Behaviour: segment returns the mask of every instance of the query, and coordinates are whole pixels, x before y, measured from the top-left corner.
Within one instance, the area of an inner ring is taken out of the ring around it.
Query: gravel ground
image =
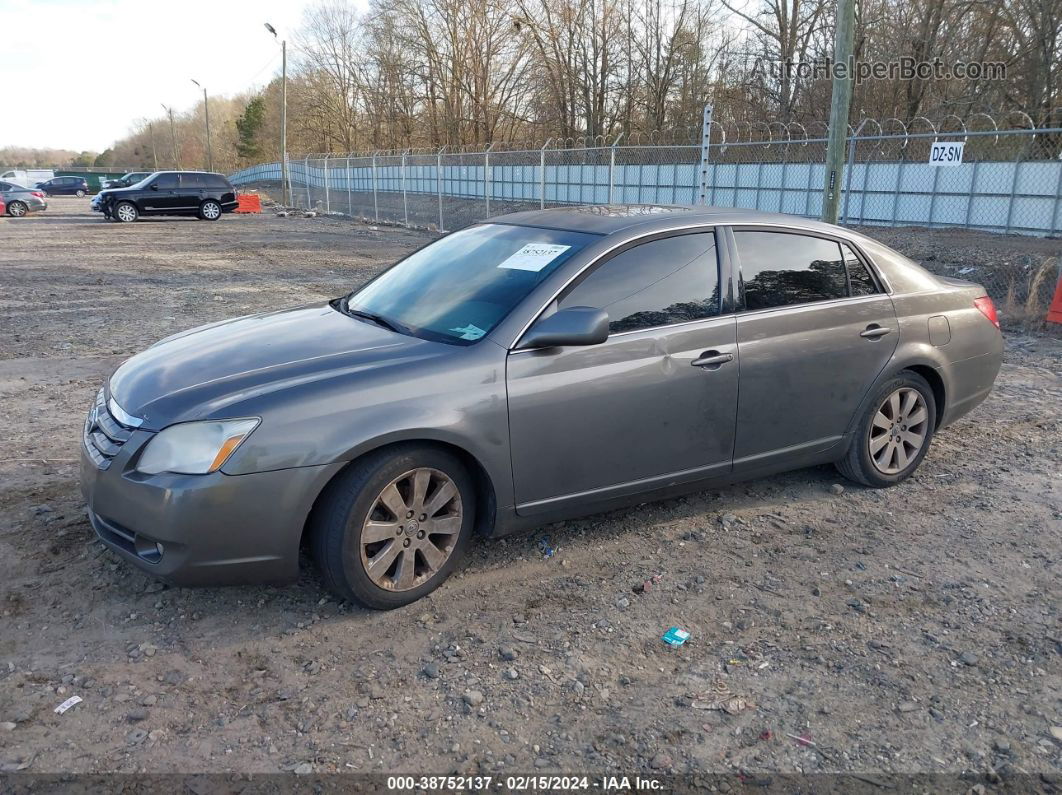
[[[299,583],[284,588],[172,589],[148,579],[101,547],[84,518],[75,465],[83,416],[99,384],[121,359],[174,331],[216,319],[334,296],[425,241],[423,234],[327,219],[230,216],[215,224],[173,219],[109,225],[88,211],[87,200],[57,199],[43,216],[0,222],[0,389],[5,417],[0,472],[0,772],[229,772],[580,773],[607,774],[843,772],[879,778],[913,772],[963,774],[968,784],[1043,785],[1062,770],[1062,680],[1058,569],[1062,548],[1062,341],[1010,333],[998,387],[985,405],[939,435],[917,476],[898,487],[879,492],[844,483],[831,467],[815,468],[546,528],[528,535],[476,543],[460,572],[428,599],[386,615],[335,603],[307,563]],[[1059,242],[921,231],[890,235],[893,245],[938,246],[976,260],[997,245],[1039,254]],[[692,632],[685,646],[670,649],[660,637],[673,624]],[[84,700],[60,716],[53,708],[74,694]]]

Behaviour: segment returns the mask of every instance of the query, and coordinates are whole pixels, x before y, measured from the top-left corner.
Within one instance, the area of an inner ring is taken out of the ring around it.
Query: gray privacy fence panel
[[[451,230],[488,217],[524,209],[582,204],[694,204],[698,189],[701,149],[695,146],[602,146],[598,147],[510,151],[420,152],[291,158],[289,166],[294,204],[375,221]],[[867,225],[954,227],[1039,235],[1062,234],[1062,129],[979,133],[852,137],[848,141],[848,161],[841,185],[842,222]],[[825,174],[825,138],[793,141],[712,142],[708,157],[708,204],[746,208],[819,218]],[[275,187],[280,183],[280,164],[271,162],[246,168],[230,177],[236,185]],[[966,148],[961,165],[930,166],[929,151],[934,141],[962,141]]]

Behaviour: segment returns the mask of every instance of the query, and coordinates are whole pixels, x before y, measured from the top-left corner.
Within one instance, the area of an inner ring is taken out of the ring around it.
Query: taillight
[[[983,296],[974,300],[974,305],[997,329],[1001,329],[996,308],[991,298],[987,296]]]
[[[43,192],[39,191],[31,191],[31,195],[32,195],[39,198],[43,198],[45,194]]]

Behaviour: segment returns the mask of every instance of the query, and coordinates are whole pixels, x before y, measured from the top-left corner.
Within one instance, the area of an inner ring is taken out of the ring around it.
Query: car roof
[[[836,234],[840,232],[851,234],[835,226],[798,216],[739,208],[703,206],[664,205],[588,205],[524,211],[491,218],[488,222],[607,235],[637,226],[647,226],[646,231],[666,231],[673,228],[682,228],[694,224],[726,224],[730,225],[751,224],[774,224]]]

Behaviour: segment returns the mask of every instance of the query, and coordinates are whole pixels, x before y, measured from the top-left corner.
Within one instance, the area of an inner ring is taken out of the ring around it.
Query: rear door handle
[[[868,339],[876,339],[888,334],[892,331],[890,328],[875,326],[870,326],[860,333],[860,336]]]
[[[716,369],[721,365],[732,361],[735,357],[730,353],[719,353],[716,351],[707,351],[700,357],[691,362],[692,366],[706,368]]]

